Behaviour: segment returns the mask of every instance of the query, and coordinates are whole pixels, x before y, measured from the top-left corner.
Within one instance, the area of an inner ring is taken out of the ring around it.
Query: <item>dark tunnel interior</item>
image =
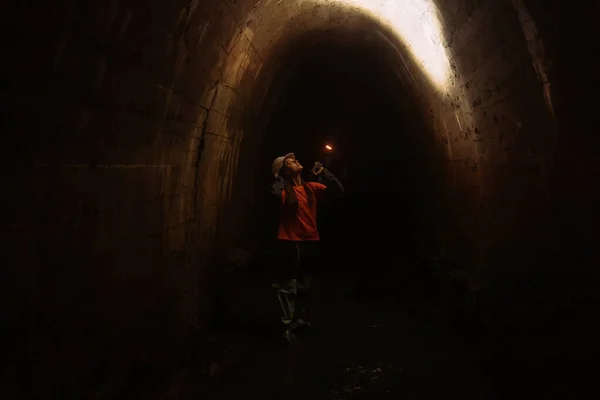
[[[271,154],[280,155],[293,151],[305,167],[305,178],[315,161],[321,162],[343,182],[345,189],[344,197],[335,199],[319,208],[324,251],[328,253],[328,265],[339,265],[348,272],[360,265],[372,272],[386,270],[375,266],[384,265],[390,270],[402,268],[399,256],[410,259],[415,257],[416,241],[415,224],[428,199],[421,197],[415,185],[420,169],[414,165],[424,150],[414,136],[423,135],[426,128],[424,121],[414,121],[410,124],[405,123],[404,118],[420,118],[405,111],[410,98],[404,91],[392,66],[386,62],[385,52],[378,46],[360,45],[357,37],[347,34],[342,42],[335,40],[335,34],[330,34],[331,38],[308,48],[286,83],[265,134],[272,144],[267,146]],[[325,149],[329,144],[333,150]]]
[[[7,333],[1,342],[0,399],[176,400],[257,397],[268,399],[453,399],[458,400],[597,399],[600,350],[596,318],[600,311],[600,207],[600,137],[594,111],[600,82],[599,6],[592,2],[513,0],[284,0],[60,1],[30,0],[15,3],[0,16],[11,33],[2,37],[7,59],[0,63],[0,100],[4,150],[3,231],[2,327]],[[297,312],[312,322],[312,329],[300,329],[293,343],[286,342],[282,313],[287,293],[277,275],[294,263],[275,237],[281,210],[270,193],[272,160],[289,152],[295,152],[307,177],[314,162],[321,162],[343,183],[346,192],[319,200],[316,217],[321,240],[303,258],[313,274],[310,287],[298,295]]]

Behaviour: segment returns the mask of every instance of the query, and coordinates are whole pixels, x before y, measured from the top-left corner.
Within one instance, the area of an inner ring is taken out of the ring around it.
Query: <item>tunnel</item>
[[[324,162],[327,167],[339,174],[345,185],[345,199],[322,205],[320,218],[324,225],[322,235],[330,236],[329,244],[323,249],[338,255],[332,264],[358,265],[351,260],[357,257],[369,263],[372,259],[370,253],[377,252],[374,246],[364,243],[370,236],[381,246],[389,239],[396,242],[394,246],[402,245],[414,250],[416,219],[425,215],[412,207],[422,202],[420,211],[432,211],[431,193],[422,192],[417,179],[430,180],[425,186],[433,191],[443,186],[431,182],[433,171],[422,161],[432,149],[423,137],[428,128],[424,117],[416,118],[410,113],[415,111],[412,95],[398,78],[398,72],[393,66],[401,64],[396,49],[383,34],[368,26],[353,32],[317,32],[298,39],[287,51],[292,56],[301,55],[294,68],[286,69],[286,78],[279,79],[284,84],[265,131],[268,154],[287,154],[286,149],[293,149],[300,160]],[[392,219],[399,228],[386,227],[385,219]],[[349,253],[343,247],[355,245],[357,252]],[[396,231],[396,235],[389,235],[388,230]],[[425,170],[417,176],[417,169]]]
[[[33,0],[10,3],[2,14],[7,31],[1,77],[5,155],[3,321],[3,396],[16,399],[221,398],[250,394],[269,398],[289,398],[290,384],[279,372],[294,364],[299,397],[354,398],[596,398],[593,380],[599,357],[594,316],[598,314],[599,139],[596,117],[600,39],[595,21],[600,11],[592,2],[509,0],[183,0],[136,2],[126,0],[56,1]],[[276,301],[268,275],[281,264],[273,251],[276,218],[270,197],[272,161],[293,151],[307,170],[320,161],[342,181],[346,192],[319,205],[320,250],[316,258],[315,333],[294,351],[280,348],[259,321],[275,319]],[[351,380],[368,374],[368,383]]]

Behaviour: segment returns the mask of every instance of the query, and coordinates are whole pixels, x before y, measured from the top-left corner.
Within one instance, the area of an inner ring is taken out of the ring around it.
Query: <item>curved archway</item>
[[[356,9],[337,5],[329,10],[331,17],[307,30],[297,30],[306,21],[314,21],[314,9],[308,9],[294,15],[276,42],[271,44],[268,61],[261,68],[257,81],[262,83],[246,101],[252,105],[246,111],[248,124],[242,145],[238,173],[241,177],[240,182],[260,182],[260,187],[268,187],[268,172],[272,156],[283,149],[286,143],[298,150],[299,145],[311,140],[312,151],[299,151],[312,157],[317,157],[316,131],[326,129],[345,120],[346,127],[355,124],[351,114],[361,113],[376,116],[375,104],[386,104],[386,110],[380,110],[378,116],[369,120],[363,117],[360,129],[354,129],[354,134],[337,134],[337,139],[354,145],[354,155],[348,154],[351,146],[346,146],[346,158],[370,157],[372,168],[393,170],[392,163],[397,162],[395,173],[411,182],[410,186],[398,187],[392,190],[394,179],[390,178],[387,184],[378,179],[375,169],[364,171],[378,188],[386,187],[393,192],[407,192],[414,198],[442,199],[444,187],[439,164],[435,165],[428,161],[444,157],[442,148],[435,140],[436,133],[429,113],[425,112],[429,99],[437,96],[436,88],[411,57],[406,46],[398,40],[397,35],[374,18]],[[301,110],[294,118],[303,120],[304,124],[290,121],[285,125],[276,127],[272,119],[282,109],[283,95],[303,90],[313,88],[313,99],[306,98],[306,104],[286,105],[288,112],[294,109]],[[352,88],[363,93],[342,96],[328,85],[326,79],[334,79],[337,89]],[[347,102],[341,107],[334,107],[335,103],[344,97],[353,97],[357,103],[361,96],[366,105],[358,107]],[[315,108],[326,93],[330,94],[326,111],[316,112]],[[422,217],[434,218],[430,201],[421,201],[422,209],[431,208]],[[301,126],[310,131],[311,138],[288,130],[293,125],[295,130]],[[306,82],[294,85],[294,81],[307,78],[312,73],[318,82]],[[336,63],[340,74],[331,69],[330,62]],[[315,7],[321,12],[326,11],[316,3]],[[366,188],[367,180],[357,185]],[[344,116],[339,113],[344,107],[347,111]],[[362,178],[355,174],[355,184]],[[316,121],[315,114],[320,114],[320,121]],[[369,128],[379,132],[368,133]],[[235,219],[240,221],[238,212]],[[256,104],[261,106],[258,112]],[[416,177],[417,170],[421,177]]]

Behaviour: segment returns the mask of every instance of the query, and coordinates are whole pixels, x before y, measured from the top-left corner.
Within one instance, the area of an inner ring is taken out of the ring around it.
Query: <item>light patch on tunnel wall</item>
[[[229,52],[222,78],[222,82],[233,88],[237,88],[239,86],[249,62],[250,57],[250,53],[254,51],[251,44],[254,36],[254,31],[247,26],[242,32],[232,38],[231,42],[229,45]]]
[[[420,67],[436,87],[442,91],[446,91],[449,76],[450,64],[444,45],[442,30],[437,8],[433,0],[319,0],[324,3],[338,3],[356,7],[370,14],[382,23],[392,29],[407,46]]]

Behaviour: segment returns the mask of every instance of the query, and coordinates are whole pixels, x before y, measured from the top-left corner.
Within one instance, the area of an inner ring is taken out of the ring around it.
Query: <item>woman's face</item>
[[[292,175],[298,174],[302,171],[303,167],[299,162],[299,161],[294,158],[289,157],[291,158],[287,158],[284,162],[284,167],[286,171],[287,172]]]

